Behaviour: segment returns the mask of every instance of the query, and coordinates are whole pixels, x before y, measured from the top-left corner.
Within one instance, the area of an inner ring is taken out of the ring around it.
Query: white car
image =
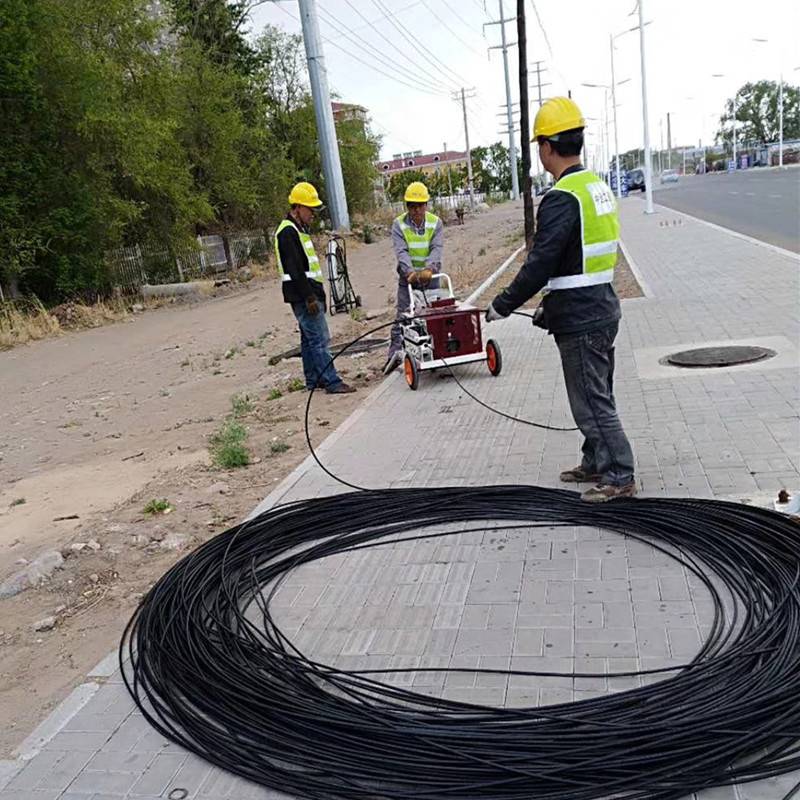
[[[661,184],[678,182],[679,176],[677,170],[670,169],[666,169],[661,173],[660,180]]]

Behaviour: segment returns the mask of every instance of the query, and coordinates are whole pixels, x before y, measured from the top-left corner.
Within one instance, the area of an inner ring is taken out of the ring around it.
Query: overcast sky
[[[445,141],[450,149],[465,148],[462,109],[449,95],[463,86],[474,89],[475,98],[467,103],[471,146],[501,140],[507,143],[504,112],[505,92],[502,51],[486,49],[500,43],[500,25],[482,26],[500,17],[498,0],[467,0],[317,0],[330,86],[343,100],[367,107],[376,131],[383,136],[382,158],[410,150],[439,151]],[[728,0],[645,0],[646,59],[651,144],[657,147],[662,130],[666,145],[666,114],[670,111],[674,146],[711,142],[725,98],[746,81],[777,79],[782,68],[786,82],[800,83],[800,50],[797,32],[800,28],[800,1],[782,0],[736,7]],[[581,83],[611,84],[609,37],[638,24],[634,0],[583,0],[579,3],[556,0],[526,0],[529,69],[538,59],[544,61],[543,96],[566,93],[568,88],[590,122],[589,144],[597,142],[605,91],[583,87]],[[618,120],[620,152],[643,145],[639,36],[637,31],[620,35],[615,44]],[[255,34],[268,22],[295,33],[301,31],[296,0],[282,0],[259,7],[253,13],[252,30]],[[513,100],[519,96],[517,49],[509,48],[509,67]],[[516,42],[516,22],[506,24],[508,42]],[[505,14],[512,17],[517,0],[505,0]],[[531,100],[536,99],[535,72],[530,72]]]

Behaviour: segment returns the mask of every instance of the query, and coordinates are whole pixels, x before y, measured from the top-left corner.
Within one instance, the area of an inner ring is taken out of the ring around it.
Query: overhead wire
[[[416,86],[401,78],[374,65],[369,63],[359,56],[353,53],[338,42],[322,35],[323,41],[341,51],[354,60],[372,70],[401,85],[419,92],[433,96],[444,94],[444,92],[436,91],[420,86]],[[281,9],[284,13],[297,22],[300,20],[281,5],[276,6]]]
[[[388,57],[381,54],[384,61],[388,62],[390,67],[396,71],[398,66],[413,67],[413,76],[407,71],[403,72],[404,80],[414,83],[418,81],[423,85],[433,89],[437,92],[443,94],[448,91],[448,87],[443,87],[441,77],[427,68],[424,64],[420,64],[414,57],[413,53],[406,52],[401,49],[377,26],[372,29],[397,53],[399,61],[391,61]],[[350,0],[345,0],[348,6],[362,19],[367,19],[362,11]],[[358,37],[367,47],[377,52],[377,48],[362,37]],[[330,12],[325,12],[331,17]],[[346,23],[338,23],[342,26]]]
[[[444,70],[450,73],[454,77],[447,79],[451,82],[454,78],[459,86],[465,86],[468,82],[463,77],[453,70],[446,64],[420,40],[418,35],[414,35],[398,18],[386,16],[390,22],[400,33],[412,47],[417,48],[426,54]],[[388,12],[382,0],[372,0],[372,3],[378,8],[388,14]]]
[[[457,32],[453,30],[447,22],[441,18],[433,8],[429,4],[426,0],[422,0],[423,4],[428,11],[440,24],[443,28],[447,31],[465,47],[478,55],[483,55],[469,43],[464,40]]]

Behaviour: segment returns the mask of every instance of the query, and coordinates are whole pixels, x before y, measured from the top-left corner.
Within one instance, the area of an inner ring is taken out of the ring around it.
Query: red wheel
[[[492,339],[488,339],[486,346],[486,356],[487,366],[491,374],[495,377],[499,375],[502,369],[502,355],[498,344]]]
[[[404,360],[404,372],[407,383],[410,389],[415,390],[418,388],[419,382],[419,371],[416,359],[409,355],[405,355]]]

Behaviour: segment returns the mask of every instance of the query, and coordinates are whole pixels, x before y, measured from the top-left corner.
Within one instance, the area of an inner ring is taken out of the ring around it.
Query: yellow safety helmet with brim
[[[300,205],[312,208],[320,208],[323,204],[319,197],[317,190],[313,185],[307,182],[300,182],[293,187],[288,198],[289,205]]]
[[[430,197],[427,187],[422,182],[414,181],[407,186],[403,200],[407,203],[426,203],[429,201]]]
[[[555,140],[560,133],[577,129],[585,128],[586,123],[578,106],[571,98],[563,97],[555,97],[546,101],[540,108],[535,117],[533,137],[534,142],[541,137]]]

